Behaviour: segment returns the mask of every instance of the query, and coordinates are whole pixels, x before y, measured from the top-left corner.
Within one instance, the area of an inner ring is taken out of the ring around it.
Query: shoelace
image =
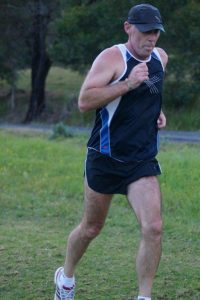
[[[70,300],[74,299],[74,287],[73,287],[70,289],[61,288],[60,291],[61,300]]]

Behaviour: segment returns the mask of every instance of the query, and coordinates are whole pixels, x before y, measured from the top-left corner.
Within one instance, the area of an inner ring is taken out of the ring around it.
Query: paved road
[[[184,142],[196,143],[200,143],[200,131],[194,131],[196,132],[188,131],[173,131],[161,130],[160,133],[161,138],[166,141]]]
[[[192,131],[173,131],[161,130],[160,133],[161,140],[164,141],[169,142],[167,141],[176,142],[183,142],[196,143],[200,143],[200,131],[190,132]],[[14,125],[6,124],[0,124],[0,128],[15,131],[22,131],[26,132],[31,130],[32,131],[43,133],[52,133],[53,127],[54,126],[44,125],[24,125],[18,124]],[[75,133],[76,134],[80,133],[84,133],[88,136],[91,130],[87,128],[76,127],[72,126],[71,128],[70,126],[71,131]]]

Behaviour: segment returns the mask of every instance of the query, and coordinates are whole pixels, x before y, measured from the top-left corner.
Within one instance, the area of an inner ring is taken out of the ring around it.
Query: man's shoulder
[[[113,79],[115,79],[119,77],[123,71],[124,67],[124,61],[121,53],[119,49],[115,44],[114,46],[104,49],[98,56],[95,60],[93,66],[93,68],[104,69],[108,70],[113,73]]]
[[[156,48],[159,54],[162,61],[164,67],[166,67],[168,60],[168,56],[164,49],[157,47]]]
[[[99,57],[107,59],[108,57],[108,59],[112,58],[112,60],[115,59],[119,59],[119,58],[121,55],[119,48],[118,49],[117,45],[114,45],[110,47],[103,50],[99,55]]]

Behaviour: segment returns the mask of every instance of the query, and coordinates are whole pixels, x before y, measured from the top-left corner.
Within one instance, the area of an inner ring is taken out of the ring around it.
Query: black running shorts
[[[134,162],[130,163],[120,162],[112,158],[102,154],[94,150],[89,149],[86,160],[85,173],[89,187],[95,191],[100,193],[107,194],[120,194],[127,195],[127,186],[131,183],[143,177],[150,176],[156,176],[161,174],[161,170],[158,161],[154,158],[150,160],[144,161]]]

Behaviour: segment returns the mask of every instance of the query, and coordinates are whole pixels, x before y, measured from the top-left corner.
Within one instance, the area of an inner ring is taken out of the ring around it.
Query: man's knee
[[[103,223],[91,223],[93,224],[88,224],[84,226],[83,227],[83,233],[85,237],[85,238],[89,239],[93,239],[97,236],[98,236],[101,231],[101,230],[103,227]]]
[[[141,231],[143,236],[147,239],[160,240],[162,233],[162,220],[158,220],[149,223],[142,226]]]

